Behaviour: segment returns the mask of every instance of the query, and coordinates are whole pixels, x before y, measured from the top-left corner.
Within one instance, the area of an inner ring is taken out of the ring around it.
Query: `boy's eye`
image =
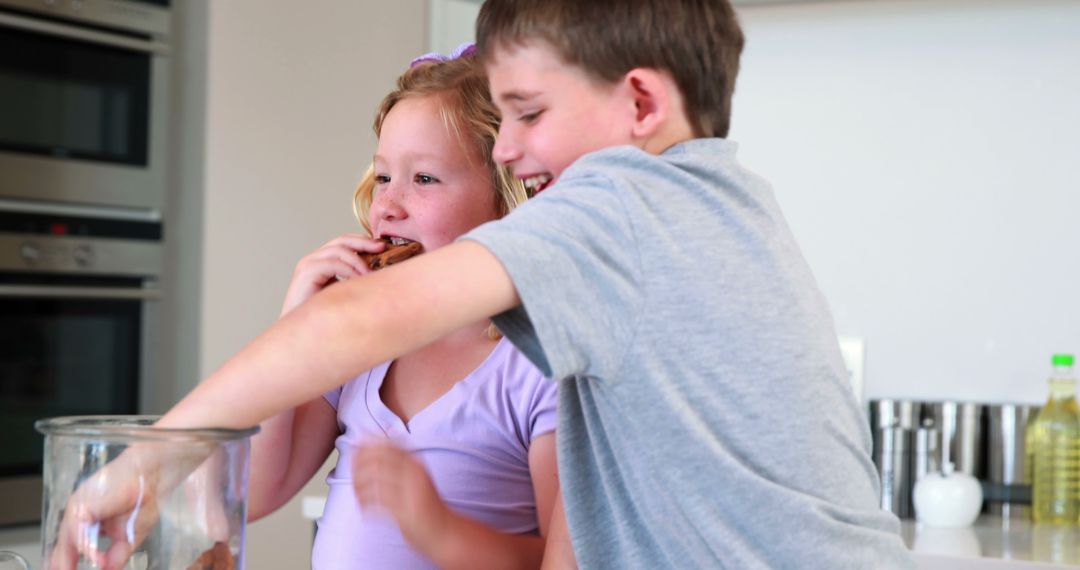
[[[535,122],[543,112],[543,110],[536,111],[522,114],[519,117],[519,121],[523,122],[527,124]]]
[[[424,174],[417,174],[415,177],[415,181],[420,184],[426,185],[427,184],[433,184],[439,182],[439,180],[432,176]]]

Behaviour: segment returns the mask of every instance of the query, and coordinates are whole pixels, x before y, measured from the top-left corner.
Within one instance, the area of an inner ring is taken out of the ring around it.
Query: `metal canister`
[[[922,419],[931,421],[941,435],[942,447],[941,454],[944,459],[947,445],[948,462],[953,463],[955,470],[980,479],[984,476],[982,434],[982,415],[984,406],[978,403],[945,401],[941,402],[924,403],[922,407]]]
[[[910,400],[888,399],[879,399],[870,401],[870,412],[869,416],[872,429],[889,427],[895,425],[907,429],[916,429],[920,424],[922,406],[920,402]]]
[[[1031,483],[1025,472],[1026,455],[1025,434],[1028,423],[1036,416],[1040,407],[1035,405],[1015,404],[1002,404],[986,406],[986,440],[987,468],[983,484],[985,501],[984,512],[999,515],[1006,519],[1028,519],[1031,500]]]
[[[891,512],[902,518],[911,518],[914,514],[911,491],[913,486],[910,444],[912,430],[904,428],[897,424],[873,429],[874,441],[874,462],[878,469],[881,482],[881,508]]]
[[[940,433],[930,421],[926,420],[920,427],[912,432],[913,470],[912,485],[928,473],[940,471]]]
[[[874,457],[878,454],[881,437],[880,430],[895,426],[905,429],[914,429],[919,426],[921,414],[921,403],[909,400],[889,399],[872,400],[869,404],[869,417],[872,436]]]

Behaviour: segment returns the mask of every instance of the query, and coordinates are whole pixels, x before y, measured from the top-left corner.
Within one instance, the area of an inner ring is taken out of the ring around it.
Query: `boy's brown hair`
[[[493,47],[520,45],[539,39],[549,44],[566,63],[578,66],[592,76],[609,83],[617,81],[633,68],[651,68],[671,73],[682,94],[688,119],[697,137],[726,137],[730,127],[731,103],[744,38],[732,6],[727,0],[485,0],[477,20],[477,45],[482,56],[490,54]]]

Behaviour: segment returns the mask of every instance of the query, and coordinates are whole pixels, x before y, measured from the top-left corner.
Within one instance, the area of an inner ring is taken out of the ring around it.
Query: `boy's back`
[[[869,433],[847,384],[829,312],[766,184],[735,163],[735,144],[722,139],[694,139],[655,156],[627,146],[590,153],[562,173],[558,184],[505,220],[483,226],[466,236],[487,246],[507,268],[524,306],[497,319],[498,326],[550,376],[560,379],[559,428],[560,477],[576,556],[583,567],[884,567],[910,564],[894,516],[879,510],[877,478],[869,457]]]

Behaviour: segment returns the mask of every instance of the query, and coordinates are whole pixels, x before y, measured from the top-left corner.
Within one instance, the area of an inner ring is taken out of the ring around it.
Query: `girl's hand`
[[[389,444],[377,444],[360,447],[355,456],[353,467],[353,479],[357,498],[364,507],[380,507],[389,512],[397,522],[405,538],[415,547],[423,551],[429,551],[436,547],[436,542],[442,535],[442,529],[451,524],[452,513],[442,500],[425,468],[407,452]]]
[[[359,253],[379,253],[386,247],[383,241],[373,239],[366,235],[349,233],[335,238],[301,259],[297,264],[284,301],[281,314],[284,315],[325,287],[337,281],[365,274],[371,271],[360,257]]]

